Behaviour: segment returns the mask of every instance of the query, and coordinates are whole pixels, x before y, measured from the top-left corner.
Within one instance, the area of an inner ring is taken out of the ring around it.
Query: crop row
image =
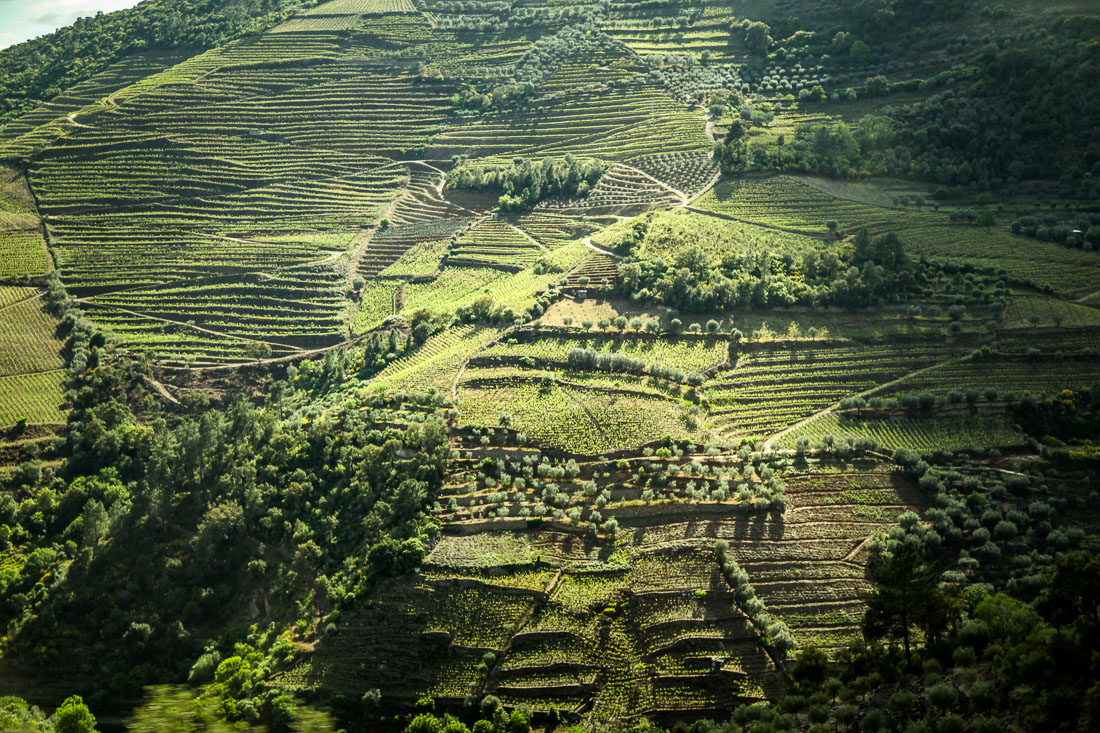
[[[805,437],[815,444],[828,434],[838,438],[870,436],[886,449],[906,448],[925,451],[943,450],[948,451],[995,446],[1014,446],[1024,441],[1022,436],[1004,416],[969,416],[920,419],[851,419],[834,414],[822,415],[783,437],[782,445],[794,446],[799,438]]]
[[[702,372],[721,364],[727,360],[727,343],[721,340],[634,339],[624,338],[619,340],[605,339],[595,336],[581,339],[538,338],[532,341],[519,343],[501,342],[490,347],[483,352],[485,356],[526,357],[565,363],[572,348],[590,348],[597,352],[617,354],[642,360],[647,363],[658,362],[663,366],[678,369],[685,372]]]
[[[43,300],[34,298],[14,300],[19,297],[25,298],[35,292],[28,288],[0,288],[0,300],[13,299],[9,305],[0,304],[0,343],[3,347],[0,351],[0,376],[9,376],[27,373],[53,371],[61,368],[65,365],[60,355],[62,344],[56,337],[57,321],[43,310]]]
[[[61,424],[65,422],[64,393],[67,382],[67,373],[63,370],[0,377],[0,425],[11,425],[20,420],[26,420],[31,424]]]

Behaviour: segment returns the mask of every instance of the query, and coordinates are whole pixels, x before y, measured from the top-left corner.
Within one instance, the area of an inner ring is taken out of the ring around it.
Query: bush
[[[946,711],[953,707],[956,703],[957,699],[957,695],[953,687],[945,683],[940,682],[927,690],[926,695],[928,700],[931,705],[941,711]]]

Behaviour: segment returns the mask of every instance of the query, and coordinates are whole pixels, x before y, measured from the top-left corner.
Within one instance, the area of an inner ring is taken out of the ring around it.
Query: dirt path
[[[523,230],[507,221],[501,221],[505,224],[517,232],[526,239],[535,245],[544,253],[550,253],[550,250],[537,240]]]
[[[166,387],[160,382],[148,376],[144,376],[143,379],[146,384],[151,387],[163,398],[172,404],[179,405],[179,401],[172,395],[168,391]]]
[[[622,257],[608,250],[602,248],[592,243],[591,237],[584,237],[583,243],[586,247],[597,252],[614,258],[618,260],[622,259]]]
[[[395,291],[392,300],[392,314],[397,315],[401,311],[403,307],[405,284],[403,281]]]
[[[158,369],[169,371],[202,373],[206,372],[231,371],[244,367],[263,366],[287,363],[322,355],[334,350],[348,347],[357,344],[363,340],[367,334],[363,334],[329,346],[308,350],[300,350],[295,353],[279,357],[226,364],[184,367],[159,365]]]
[[[93,129],[93,126],[84,124],[79,122],[75,119],[80,113],[80,109],[79,111],[70,112],[66,117],[70,124],[78,128]]]
[[[692,203],[693,203],[714,188],[721,178],[721,171],[716,169],[709,180],[701,187],[699,191],[683,204],[682,208],[686,209],[690,209]]]
[[[592,412],[584,402],[580,400],[568,391],[563,390],[567,398],[582,409],[603,441],[610,446],[612,443]],[[555,384],[562,386],[561,382],[555,378]]]
[[[368,245],[378,231],[378,225],[376,224],[365,230],[355,245],[355,250],[349,262],[347,282],[350,283],[358,274],[359,265]],[[400,202],[408,194],[408,180],[406,183],[390,201],[379,213],[377,218],[380,223],[382,219],[389,219]]]
[[[1094,291],[1096,292],[1091,292],[1073,300],[1072,302],[1077,303],[1084,303],[1090,300],[1097,299],[1100,295],[1100,291]]]
[[[678,206],[685,207],[690,199],[687,194],[658,179],[642,170],[628,164],[622,163],[617,163],[615,164],[636,173],[653,182],[670,192],[679,198],[681,202]]]
[[[683,208],[693,213],[731,221],[804,236],[815,237],[821,237],[822,233],[777,226],[730,215],[696,208],[690,205],[685,205]]]
[[[301,347],[242,336],[234,336],[185,322],[154,316],[113,305],[100,304],[85,298],[79,298],[74,301],[84,306],[108,308],[139,317],[185,327],[201,332],[228,339],[257,343],[264,343],[270,346],[276,346],[302,352]]]
[[[967,354],[940,362],[909,373],[883,384],[876,386],[857,394],[844,398],[855,397],[861,397],[865,398],[913,378],[939,368],[970,359],[976,351],[972,351]],[[797,422],[770,436],[764,443],[764,448],[772,448],[776,441],[799,428],[818,418],[832,413],[839,409],[840,401],[837,401],[828,407]]]
[[[34,300],[42,298],[46,294],[47,290],[40,290],[40,291],[16,301],[8,304],[0,308],[0,312],[13,308],[21,304]]]

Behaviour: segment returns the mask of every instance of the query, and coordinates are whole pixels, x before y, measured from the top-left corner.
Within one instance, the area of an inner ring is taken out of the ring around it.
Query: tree
[[[909,535],[904,541],[891,541],[888,551],[873,556],[868,564],[868,577],[875,583],[867,598],[867,608],[863,623],[864,634],[870,641],[885,638],[902,640],[908,665],[912,663],[911,640],[913,627],[923,630],[930,640],[936,639],[945,629],[955,610],[954,605],[941,586],[936,569],[925,560],[923,544],[913,535]]]
[[[868,62],[871,56],[871,49],[863,40],[856,40],[850,44],[849,54],[854,63],[860,64],[864,64]]]
[[[867,96],[874,97],[886,96],[889,91],[889,83],[885,76],[879,75],[867,79],[865,85]]]
[[[53,717],[54,729],[57,733],[97,733],[96,720],[80,696],[71,696],[65,700],[55,713]]]
[[[828,672],[829,659],[826,653],[813,646],[807,646],[800,651],[791,670],[791,678],[800,684],[813,689],[819,688],[824,682]]]
[[[723,141],[715,145],[715,154],[723,173],[728,174],[744,171],[748,164],[748,130],[740,119],[734,119],[731,124]]]
[[[976,225],[989,229],[997,223],[996,214],[992,209],[986,208],[977,216]]]
[[[271,346],[265,342],[253,341],[249,345],[245,350],[249,357],[257,361],[270,358],[272,351]]]
[[[429,713],[422,713],[413,719],[406,728],[406,733],[439,733],[441,729],[441,724],[438,718]]]
[[[767,53],[769,47],[773,40],[770,35],[770,27],[766,24],[762,22],[745,19],[736,27],[740,29],[745,44],[751,48],[761,53]]]

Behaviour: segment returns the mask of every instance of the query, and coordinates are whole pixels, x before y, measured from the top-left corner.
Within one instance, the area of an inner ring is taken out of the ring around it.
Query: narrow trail
[[[348,347],[357,344],[363,340],[367,334],[363,334],[328,346],[307,350],[300,350],[294,353],[279,357],[226,364],[181,367],[177,366],[158,365],[158,369],[168,371],[202,373],[228,371],[233,371],[245,367],[266,366],[292,362],[325,354],[331,351]]]
[[[346,279],[346,284],[349,289],[356,275],[364,253],[371,242],[377,230],[373,227],[364,231],[354,245],[354,251],[349,259],[348,270],[348,275]],[[346,336],[350,338],[360,306],[360,299],[356,297],[350,301],[350,306],[347,311],[348,317],[344,327]],[[396,206],[396,199],[389,205]]]
[[[820,237],[822,233],[784,227],[750,220],[744,218],[698,208],[690,205],[684,205],[684,209],[693,213],[764,228],[803,236],[816,237]]]
[[[164,399],[174,405],[180,405],[179,401],[168,391],[164,384],[148,376],[144,376],[143,380],[147,385],[151,387]]]
[[[423,166],[439,174],[441,178],[434,188],[440,199],[450,206],[465,212],[473,216],[484,216],[483,212],[477,212],[454,202],[447,198],[444,194],[446,183],[446,172],[424,160],[415,160],[413,161],[404,161],[408,164],[415,164]]]
[[[597,252],[614,258],[618,260],[623,258],[611,251],[602,248],[592,243],[590,236],[584,238],[583,243],[587,248]]]
[[[124,313],[146,319],[153,320],[180,326],[223,338],[234,340],[257,343],[261,343],[302,352],[301,347],[242,336],[235,336],[189,323],[151,315],[113,305],[100,304],[85,298],[76,298],[75,302],[88,306],[102,308],[109,308]]]
[[[355,245],[355,249],[349,263],[347,280],[349,284],[358,274],[359,266],[368,245],[378,231],[378,225],[374,225],[364,231]],[[378,221],[390,218],[399,203],[408,191],[407,185],[378,213]]]
[[[580,407],[589,419],[602,440],[609,445],[613,443],[608,437],[602,427],[597,420],[595,416],[584,402],[579,399],[569,392],[563,390],[567,398],[579,407]],[[561,386],[565,386],[555,377],[555,384]]]
[[[0,312],[2,312],[15,307],[24,303],[42,298],[46,294],[47,290],[40,290],[35,293],[8,304],[0,307]]]
[[[75,118],[80,114],[80,110],[72,112],[70,112],[66,117],[69,123],[78,128],[94,129],[94,126],[89,125],[78,122]]]
[[[844,399],[851,397],[867,397],[918,376],[943,367],[970,359],[976,353],[976,349],[961,356],[939,362],[915,371],[908,373],[888,382],[873,387],[857,394],[846,397]],[[812,421],[818,418],[835,412],[840,406],[839,400],[828,407],[786,427],[768,438],[764,443],[764,449],[774,447],[775,442]]]
[[[1100,298],[1100,291],[1094,291],[1096,292],[1091,292],[1084,295],[1071,301],[1075,303],[1087,303],[1088,301]]]
[[[197,237],[227,241],[236,243],[249,244],[269,244],[269,243],[254,239],[235,237],[198,232],[190,230],[183,230],[187,233]]]
[[[392,315],[396,315],[399,314],[403,307],[405,286],[406,285],[403,281],[394,292],[392,300]]]
[[[451,394],[452,398],[458,397],[458,385],[469,365],[469,358],[462,366],[455,378],[453,382]]]
[[[855,563],[855,558],[863,547],[869,542],[870,538],[864,538],[864,539],[855,546],[841,561],[847,563]]]
[[[699,191],[690,197],[681,207],[690,211],[691,204],[703,196],[714,188],[721,178],[721,171],[716,169],[712,175],[705,184],[701,187]]]
[[[690,198],[685,192],[681,191],[640,169],[625,163],[617,163],[617,165],[638,174],[662,187],[679,198],[681,202],[679,206],[683,207],[687,206]]]
[[[550,250],[537,240],[526,232],[513,224],[509,222],[501,220],[505,224],[512,229],[539,248],[544,253],[549,254]]]

